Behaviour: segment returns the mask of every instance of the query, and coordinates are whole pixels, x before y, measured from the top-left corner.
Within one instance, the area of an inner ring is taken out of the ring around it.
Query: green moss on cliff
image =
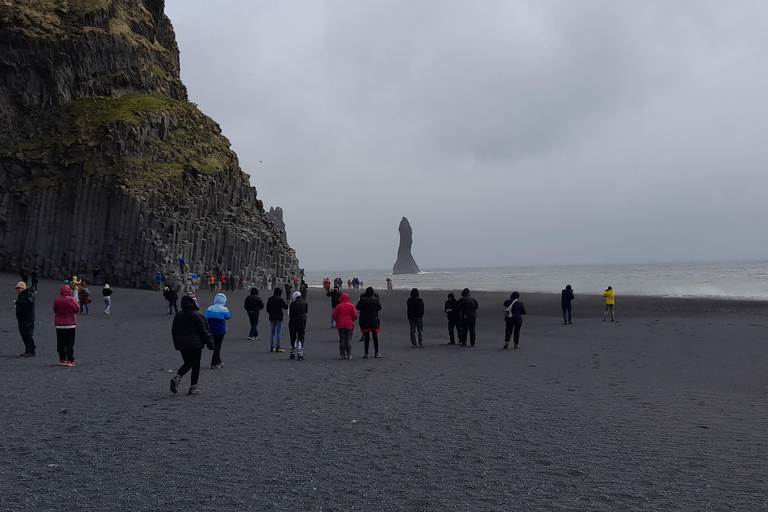
[[[12,30],[23,32],[25,36],[33,38],[48,38],[66,36],[66,31],[62,29],[62,16],[70,16],[78,18],[99,10],[104,10],[112,5],[112,0],[14,0],[10,5],[0,5],[0,19],[10,26]]]

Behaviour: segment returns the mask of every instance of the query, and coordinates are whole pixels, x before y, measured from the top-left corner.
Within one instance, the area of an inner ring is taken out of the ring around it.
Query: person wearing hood
[[[209,323],[200,311],[194,299],[190,296],[183,296],[181,300],[181,311],[176,314],[173,321],[171,332],[175,349],[181,353],[183,364],[178,370],[176,375],[171,379],[170,387],[171,393],[177,393],[181,378],[191,369],[191,383],[188,393],[190,395],[198,395],[198,382],[202,350],[206,345],[209,350],[215,350],[214,340],[209,327]]]
[[[168,303],[168,311],[167,316],[172,316],[176,313],[178,313],[177,300],[178,302],[178,295],[176,291],[170,287],[166,286],[163,295]]]
[[[603,296],[605,299],[605,305],[604,316],[603,321],[606,321],[606,316],[610,313],[612,323],[615,319],[615,293],[611,286],[607,286],[609,287],[603,292]]]
[[[358,318],[356,309],[350,302],[350,296],[346,293],[342,293],[339,299],[339,305],[335,308],[332,316],[339,334],[340,346],[339,344],[340,354],[342,359],[352,359],[351,351],[352,349],[351,341],[354,329],[354,321]]]
[[[336,324],[333,318],[333,314],[336,308],[340,302],[341,293],[338,287],[334,287],[334,288],[326,292],[326,296],[331,298],[331,307],[332,311],[331,324],[331,328],[336,328]]]
[[[505,343],[503,348],[507,350],[510,339],[513,334],[514,349],[520,349],[519,343],[520,333],[523,321],[522,315],[526,314],[524,303],[519,300],[520,294],[516,291],[511,294],[509,299],[503,303],[505,310]]]
[[[571,285],[567,285],[565,289],[562,290],[561,303],[562,312],[563,314],[564,324],[572,324],[571,320],[572,308],[572,302],[574,299],[574,294]]]
[[[359,326],[364,337],[364,354],[363,359],[368,359],[370,338],[372,335],[375,357],[376,358],[382,357],[379,351],[378,334],[380,329],[379,312],[382,308],[377,294],[372,287],[368,287],[356,305],[356,308],[359,312]]]
[[[60,296],[53,301],[53,308],[55,315],[55,324],[57,339],[57,349],[60,361],[58,365],[65,366],[75,366],[74,360],[73,349],[75,341],[75,331],[77,323],[77,315],[80,311],[80,307],[76,300],[72,297],[72,289],[66,284],[60,288]]]
[[[15,289],[18,295],[14,301],[15,313],[17,320],[19,331],[25,346],[25,352],[17,357],[23,358],[36,357],[36,347],[33,339],[35,322],[35,296],[27,288],[25,281],[19,281],[16,285]]]
[[[456,345],[454,334],[454,330],[457,338],[459,337],[460,331],[460,324],[458,302],[455,298],[455,296],[452,292],[448,294],[448,300],[446,300],[444,308],[447,316],[449,335],[449,340],[448,345]]]
[[[467,338],[469,334],[470,347],[474,347],[476,340],[476,333],[475,329],[476,323],[476,311],[478,308],[478,304],[476,300],[470,296],[470,290],[466,288],[461,291],[461,299],[458,300],[458,306],[461,328],[459,335],[459,345],[467,348]]]
[[[111,315],[111,296],[113,292],[110,288],[109,284],[105,284],[102,290],[102,295],[104,299],[105,305],[105,309],[104,313],[107,315]]]
[[[90,292],[85,282],[83,282],[78,292],[79,301],[81,308],[81,314],[83,313],[89,316],[89,305],[91,301]]]
[[[227,298],[224,293],[217,293],[214,299],[214,304],[208,307],[205,314],[214,343],[214,349],[211,364],[211,369],[219,369],[223,366],[222,361],[220,356],[223,340],[226,333],[226,320],[231,319],[231,312],[226,306]]]
[[[290,359],[304,360],[304,352],[305,336],[308,308],[308,304],[304,299],[299,291],[295,291],[292,296],[292,300],[289,306],[289,329],[291,349]]]
[[[282,325],[284,316],[284,310],[288,310],[288,303],[282,297],[283,290],[279,287],[275,287],[272,296],[267,300],[266,310],[269,316],[271,330],[270,335],[270,352],[284,353],[285,351],[281,346]]]
[[[250,331],[248,337],[249,340],[257,340],[259,337],[258,331],[259,313],[264,307],[263,301],[259,295],[259,290],[253,283],[250,289],[250,294],[245,298],[244,307],[248,315],[250,323]]]
[[[407,317],[409,321],[410,333],[410,340],[414,348],[417,347],[417,332],[418,334],[418,346],[423,348],[423,328],[424,302],[419,296],[419,291],[417,288],[413,288],[407,302]]]

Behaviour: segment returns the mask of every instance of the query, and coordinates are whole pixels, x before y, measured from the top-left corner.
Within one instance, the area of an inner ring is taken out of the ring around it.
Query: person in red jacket
[[[347,293],[343,293],[340,297],[338,306],[334,309],[333,316],[339,333],[340,345],[340,353],[342,359],[352,359],[351,350],[351,341],[353,333],[355,327],[354,322],[358,317],[355,306],[350,303],[350,298]]]
[[[75,340],[75,330],[77,323],[77,315],[80,311],[80,307],[77,302],[72,296],[72,289],[66,284],[60,288],[60,296],[54,300],[53,307],[55,315],[55,324],[57,336],[57,349],[60,360],[59,365],[64,366],[75,366],[73,352],[73,348]]]

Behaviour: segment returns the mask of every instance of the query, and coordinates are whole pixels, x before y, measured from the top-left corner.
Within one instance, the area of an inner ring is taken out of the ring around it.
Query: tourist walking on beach
[[[258,331],[259,313],[264,307],[263,301],[259,295],[258,287],[252,286],[250,290],[250,294],[245,298],[244,307],[247,313],[250,323],[250,329],[248,337],[249,340],[257,340],[259,337]]]
[[[451,292],[450,292],[444,306],[445,312],[447,316],[449,336],[449,340],[448,345],[456,345],[454,334],[455,330],[456,336],[460,338],[460,321],[458,301],[455,299],[455,295]]]
[[[200,311],[193,298],[185,295],[181,300],[181,312],[176,313],[173,322],[171,331],[175,350],[180,351],[183,360],[183,364],[178,370],[176,375],[171,379],[170,388],[171,392],[177,393],[180,380],[191,369],[191,383],[188,393],[190,395],[198,395],[198,382],[202,351],[205,346],[210,350],[215,350],[214,340],[209,328],[209,323]]]
[[[299,286],[299,291],[303,299],[307,300],[308,291],[308,287],[305,281],[302,279]]]
[[[510,298],[503,303],[505,310],[505,340],[504,349],[508,348],[511,336],[513,339],[514,344],[513,349],[520,349],[519,343],[520,333],[523,321],[522,315],[526,314],[524,303],[519,300],[520,294],[516,291],[511,294]]]
[[[89,305],[92,300],[90,297],[90,292],[85,282],[83,282],[78,292],[79,301],[81,308],[81,314],[89,315]]]
[[[35,357],[36,353],[36,347],[33,339],[35,323],[35,298],[34,294],[27,290],[27,284],[20,280],[16,285],[15,289],[18,295],[14,301],[15,313],[17,320],[20,335],[25,346],[25,351],[19,357],[24,358]]]
[[[372,335],[375,357],[376,358],[382,357],[379,351],[378,335],[380,328],[379,312],[382,308],[377,294],[372,287],[368,287],[357,303],[356,308],[359,312],[359,326],[364,337],[364,354],[363,359],[368,359],[370,338]]]
[[[231,319],[231,313],[226,306],[227,298],[224,293],[217,293],[214,299],[214,304],[207,308],[205,315],[214,343],[214,349],[211,364],[211,369],[218,369],[222,368],[222,361],[220,356],[223,340],[226,333],[226,320]]]
[[[331,283],[330,279],[327,277],[326,277],[323,283],[324,288],[327,294],[330,291]]]
[[[282,297],[283,290],[279,287],[275,287],[273,294],[267,301],[266,310],[269,316],[270,326],[270,352],[286,352],[281,347],[282,324],[284,317],[284,310],[288,310],[288,303]]]
[[[168,311],[167,316],[172,316],[178,312],[177,302],[178,300],[178,295],[176,291],[166,285],[165,290],[163,295],[168,303]]]
[[[70,283],[72,291],[72,295],[75,299],[75,300],[80,306],[79,295],[79,288],[82,281],[75,275],[72,279]]]
[[[102,290],[102,295],[104,299],[105,305],[105,309],[104,313],[107,315],[111,315],[111,296],[114,291],[110,288],[109,284],[105,284]]]
[[[352,349],[351,341],[354,330],[354,321],[358,318],[356,309],[350,302],[350,296],[346,293],[342,293],[339,299],[339,303],[334,310],[332,317],[339,334],[340,346],[339,344],[340,354],[342,359],[352,359],[351,351]]]
[[[331,297],[331,306],[332,310],[331,323],[331,328],[336,328],[336,322],[333,317],[334,310],[339,305],[340,301],[341,294],[338,288],[334,287],[334,288],[327,292],[325,296]]]
[[[561,302],[561,306],[564,320],[564,324],[572,324],[571,320],[572,306],[572,302],[574,299],[574,294],[571,285],[567,285],[563,291],[562,289]]]
[[[292,300],[289,306],[289,331],[291,348],[290,359],[304,360],[304,352],[305,336],[308,308],[308,304],[301,295],[299,291],[293,293]]]
[[[209,284],[210,290],[211,292],[215,291],[215,286],[216,286],[215,282],[215,278],[214,274],[211,274],[209,277]]]
[[[26,285],[28,281],[29,277],[29,273],[30,273],[28,268],[26,265],[22,265],[20,268],[19,272],[21,280]]]
[[[34,267],[30,275],[31,279],[31,290],[33,293],[37,293],[38,289],[38,279],[39,275],[37,267]]]
[[[423,349],[423,328],[424,302],[419,296],[419,291],[417,288],[413,288],[409,298],[407,301],[407,317],[409,321],[410,336],[410,340],[414,348],[418,346]],[[417,344],[417,332],[418,334],[418,345]]]
[[[66,284],[60,288],[60,296],[53,301],[53,308],[55,315],[55,324],[57,339],[57,349],[60,360],[59,365],[64,366],[75,366],[73,351],[77,321],[77,315],[80,311],[80,307],[77,302],[72,296],[72,289]]]
[[[460,315],[460,322],[461,326],[460,335],[460,346],[467,347],[467,339],[469,334],[470,347],[475,347],[476,335],[475,329],[476,323],[476,311],[478,308],[478,302],[470,296],[470,290],[466,288],[461,291],[461,298],[458,302],[458,307]]]
[[[603,321],[606,321],[607,315],[610,313],[612,323],[615,319],[615,292],[610,285],[603,293],[603,297],[605,298],[605,303],[604,316]]]

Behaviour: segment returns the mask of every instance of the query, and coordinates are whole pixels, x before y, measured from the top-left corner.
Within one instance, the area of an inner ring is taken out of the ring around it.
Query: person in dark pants
[[[80,307],[76,300],[72,297],[72,289],[66,284],[60,288],[60,296],[53,301],[53,308],[55,315],[55,323],[57,339],[57,349],[60,360],[59,365],[75,367],[73,351],[77,321],[77,315],[80,311]]]
[[[211,369],[220,369],[223,365],[220,355],[224,337],[226,333],[226,320],[231,319],[231,313],[226,306],[227,299],[226,295],[222,293],[218,293],[214,298],[214,304],[208,307],[205,314],[205,318],[208,322],[209,327],[214,341],[214,349],[211,364]]]
[[[188,395],[199,395],[198,384],[202,351],[204,346],[211,350],[215,348],[213,338],[208,323],[191,296],[184,296],[181,300],[181,312],[177,313],[174,318],[171,331],[175,350],[180,351],[184,363],[178,370],[176,375],[171,379],[170,388],[171,392],[177,393],[180,380],[191,369],[191,383]]]
[[[308,309],[308,305],[299,291],[293,293],[291,304],[289,304],[289,329],[291,349],[290,359],[304,360],[304,355],[305,335]]]
[[[477,301],[470,296],[470,290],[466,288],[461,292],[461,298],[458,302],[458,306],[461,326],[459,344],[460,346],[467,347],[467,338],[469,334],[470,347],[475,347],[476,337],[475,329],[476,321],[476,311],[478,307]]]
[[[357,303],[356,308],[359,312],[359,326],[364,336],[364,359],[368,359],[370,337],[374,338],[373,339],[375,358],[382,358],[381,353],[379,351],[378,334],[380,326],[379,316],[379,312],[382,308],[378,296],[372,287],[368,287]]]
[[[460,324],[458,302],[455,298],[455,296],[452,292],[448,294],[448,299],[445,303],[445,310],[448,322],[449,340],[448,345],[456,345],[454,334],[454,329],[456,333],[456,337],[458,337],[460,333]]]
[[[17,298],[14,302],[17,321],[20,334],[25,346],[25,352],[18,357],[24,358],[35,357],[36,353],[36,347],[33,339],[35,322],[35,295],[27,290],[27,286],[23,281],[19,281],[16,285],[15,289],[18,294]]]
[[[30,275],[31,279],[31,283],[32,291],[33,293],[37,293],[38,289],[38,281],[39,273],[36,267],[34,267]]]
[[[19,271],[21,279],[25,284],[26,285],[28,281],[29,277],[29,268],[24,265],[20,267],[20,271]]]
[[[423,328],[424,302],[419,296],[419,290],[416,288],[412,288],[410,297],[407,302],[407,317],[409,321],[410,335],[410,340],[413,347],[417,347],[417,333],[418,335],[418,346],[423,348]]]
[[[332,317],[331,318],[331,328],[336,328],[336,322],[333,317],[333,313],[340,302],[341,293],[337,287],[332,288],[334,289],[327,291],[326,296],[331,298]],[[328,278],[326,278],[326,282],[330,282]]]
[[[564,324],[572,324],[571,320],[572,308],[572,302],[574,299],[574,294],[571,285],[567,285],[563,291],[562,289],[561,306],[564,320]]]
[[[165,287],[164,296],[168,303],[168,311],[167,316],[172,316],[178,312],[177,302],[178,300],[178,295],[176,291],[169,287]],[[173,309],[173,313],[171,312]]]
[[[354,329],[354,321],[358,318],[355,306],[350,303],[350,299],[348,293],[343,293],[339,299],[339,304],[334,311],[333,316],[339,335],[339,346],[341,358],[347,360],[352,359],[351,351],[352,349],[351,340]]]
[[[259,313],[264,307],[263,301],[259,296],[259,291],[257,287],[253,286],[250,291],[250,294],[245,298],[244,307],[247,312],[250,323],[250,331],[248,337],[249,340],[257,340],[259,337],[258,331]]]
[[[523,321],[522,315],[526,314],[525,305],[519,300],[520,294],[516,291],[511,294],[510,299],[504,302],[506,327],[505,328],[505,343],[503,348],[507,350],[510,339],[513,335],[514,349],[520,349],[519,343],[520,333]]]

